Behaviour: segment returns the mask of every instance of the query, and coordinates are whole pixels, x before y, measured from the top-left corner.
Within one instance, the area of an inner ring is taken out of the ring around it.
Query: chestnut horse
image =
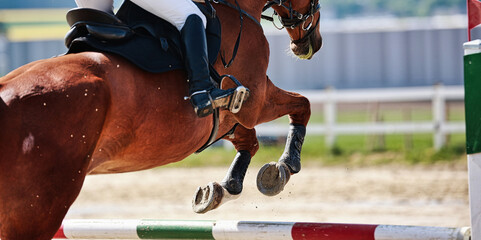
[[[14,70],[0,80],[0,236],[2,240],[51,239],[59,227],[67,211],[78,195],[86,174],[131,172],[151,168],[182,160],[197,150],[208,140],[213,124],[212,118],[197,118],[189,102],[183,99],[187,93],[186,72],[179,70],[156,74],[143,71],[124,59],[112,54],[87,52],[60,56],[31,63]],[[250,91],[250,96],[238,113],[234,114],[226,110],[220,112],[220,137],[239,123],[235,131],[224,138],[232,142],[238,152],[229,172],[221,185],[226,196],[240,194],[244,175],[251,158],[259,148],[254,127],[260,123],[267,122],[288,114],[291,126],[285,151],[276,167],[288,175],[296,173],[300,170],[300,150],[310,114],[310,102],[303,96],[277,88],[266,75],[269,57],[268,43],[258,22],[247,18],[247,13],[258,21],[268,0],[228,0],[221,4],[214,4],[223,28],[221,48],[224,52],[232,51],[239,33],[239,6],[244,12],[243,29],[237,55],[232,65],[225,69],[218,60],[214,67],[222,74],[231,74],[241,81]],[[309,59],[323,45],[319,29],[318,0],[274,1],[273,8],[281,16],[291,38],[291,50],[298,56]],[[259,175],[260,181],[267,180],[263,187],[269,188],[269,177],[280,178],[275,167],[264,167],[265,175]],[[201,204],[209,198],[209,188],[200,188],[193,204]],[[213,207],[193,207],[198,212],[207,211]],[[222,87],[227,88],[235,86],[226,81]],[[282,190],[283,185],[277,190],[265,193],[271,195]],[[221,200],[214,200],[214,208],[218,205]]]

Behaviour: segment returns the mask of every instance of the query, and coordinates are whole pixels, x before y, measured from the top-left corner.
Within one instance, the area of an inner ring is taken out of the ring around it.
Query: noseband
[[[315,29],[319,24],[320,20],[319,17],[313,26],[313,21],[309,22],[305,27],[306,21],[310,18],[314,19],[315,14],[320,11],[321,6],[318,0],[311,0],[310,5],[310,9],[307,13],[303,14],[298,12],[292,8],[292,3],[288,0],[271,0],[266,3],[263,9],[263,12],[275,5],[280,6],[288,10],[290,16],[286,17],[281,17],[275,10],[272,17],[264,15],[260,16],[264,19],[273,22],[274,26],[279,29],[285,28],[289,28],[293,29],[297,27],[302,24],[302,29],[308,32],[300,39],[293,42],[303,42],[313,33]],[[274,15],[277,15],[283,27],[278,27],[274,22]],[[286,4],[289,1],[288,5]]]

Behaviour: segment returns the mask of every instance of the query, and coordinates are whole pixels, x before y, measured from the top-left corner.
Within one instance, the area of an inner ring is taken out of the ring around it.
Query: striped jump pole
[[[481,240],[481,40],[475,40],[464,44],[465,53],[464,60],[465,109],[466,120],[466,146],[468,166],[469,182],[470,214],[471,216],[472,240]]]
[[[58,239],[203,239],[228,240],[356,240],[468,240],[470,235],[469,228],[456,228],[409,226],[380,225],[344,224],[318,223],[286,222],[235,221],[206,221],[152,220],[65,220],[61,228],[54,237]]]

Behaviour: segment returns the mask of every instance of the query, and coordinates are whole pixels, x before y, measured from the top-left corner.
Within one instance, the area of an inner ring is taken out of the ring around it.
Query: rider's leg
[[[207,55],[207,45],[206,41],[205,30],[202,26],[202,20],[196,15],[190,15],[187,19],[185,24],[181,31],[181,39],[183,50],[186,54],[184,60],[188,75],[190,101],[194,107],[195,111],[199,117],[203,117],[207,116],[213,112],[213,109],[221,107],[228,107],[229,101],[229,96],[233,94],[236,89],[221,90],[223,89],[216,88],[210,79],[209,70],[209,63]]]
[[[76,3],[78,7],[83,8],[90,8],[95,9],[109,13],[112,13],[113,15],[113,0],[75,0]]]
[[[147,11],[167,21],[177,28],[180,32],[183,27],[187,19],[190,15],[195,14],[199,16],[202,20],[204,28],[206,27],[207,21],[204,15],[194,3],[190,0],[174,0],[176,1],[168,0],[132,0],[130,1]]]
[[[223,90],[215,87],[210,79],[209,68],[209,63],[207,55],[207,44],[205,32],[206,22],[205,17],[191,0],[130,0],[134,3],[148,11],[173,24],[181,33],[181,41],[183,50],[186,54],[185,60],[185,65],[188,75],[189,91],[190,99],[196,113],[200,117],[205,117],[212,113],[215,108],[228,107],[229,103],[229,97],[236,91],[233,89]]]

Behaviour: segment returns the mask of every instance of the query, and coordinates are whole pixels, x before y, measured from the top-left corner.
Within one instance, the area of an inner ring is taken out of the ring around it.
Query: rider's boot
[[[213,112],[215,108],[224,108],[228,107],[232,96],[236,90],[235,88],[224,90],[215,87],[210,79],[209,68],[209,62],[207,54],[207,46],[205,30],[202,20],[199,16],[193,14],[188,17],[181,31],[181,39],[183,50],[185,54],[184,61],[188,76],[189,90],[190,100],[198,117],[204,117],[209,115]]]

